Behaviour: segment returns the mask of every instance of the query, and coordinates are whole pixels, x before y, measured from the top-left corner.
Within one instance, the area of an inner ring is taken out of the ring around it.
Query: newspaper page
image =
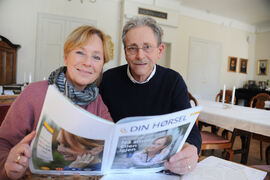
[[[30,162],[30,169],[33,173],[44,174],[94,174],[92,175],[102,174],[102,165],[106,157],[108,157],[111,143],[111,138],[113,134],[115,124],[111,122],[96,116],[73,104],[69,99],[64,96],[53,86],[49,86],[37,128],[37,134],[31,145],[32,151],[32,158]]]
[[[131,173],[135,171],[155,172],[163,169],[163,163],[181,149],[195,122],[202,107],[197,107],[169,114],[156,116],[133,117],[122,119],[119,123],[115,124],[92,114],[74,104],[57,90],[54,86],[49,86],[44,103],[37,129],[37,134],[31,144],[32,152],[32,157],[30,161],[30,169],[32,173],[43,174],[59,174],[63,175],[68,174],[97,175],[113,173]]]
[[[193,126],[199,114],[201,107],[196,107],[164,115],[141,117],[135,117],[122,119],[115,128],[115,132],[112,145],[111,158],[105,173],[131,173],[135,171],[138,172],[156,172],[164,169],[164,161],[168,159],[181,149]]]

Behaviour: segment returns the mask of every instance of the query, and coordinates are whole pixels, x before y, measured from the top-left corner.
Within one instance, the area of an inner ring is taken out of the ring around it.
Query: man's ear
[[[165,45],[162,43],[161,43],[158,48],[159,52],[158,50],[158,59],[160,59],[161,58],[164,51]]]

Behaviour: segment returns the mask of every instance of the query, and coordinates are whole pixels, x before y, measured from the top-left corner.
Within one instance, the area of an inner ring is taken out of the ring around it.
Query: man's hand
[[[19,143],[12,148],[9,153],[6,161],[4,166],[7,176],[11,179],[18,179],[22,177],[25,173],[29,165],[29,160],[32,155],[30,144],[35,135],[35,131],[33,131],[22,139]]]
[[[196,167],[198,160],[197,149],[195,146],[188,143],[185,143],[181,151],[177,153],[164,163],[165,168],[169,170],[174,173],[179,174],[185,174],[191,171]]]

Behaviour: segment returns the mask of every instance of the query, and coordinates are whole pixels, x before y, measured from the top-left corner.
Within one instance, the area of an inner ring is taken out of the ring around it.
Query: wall
[[[0,0],[0,34],[16,44],[22,45],[18,52],[17,77],[17,82],[20,83],[24,81],[24,72],[34,74],[35,64],[35,53],[37,21],[37,13],[43,13],[54,14],[58,15],[88,19],[97,21],[97,27],[101,29],[112,37],[112,41],[116,44],[118,44],[120,17],[120,0],[97,0],[96,3],[90,3],[89,1],[85,0],[81,4],[80,0],[74,0],[70,1],[66,0],[16,0]],[[114,59],[105,66],[105,69],[109,67],[116,66],[118,57],[116,53],[115,54]],[[116,46],[115,52],[117,52],[117,46]]]
[[[248,79],[252,79],[254,71],[252,66],[248,66],[248,74],[238,73],[239,62],[238,61],[237,72],[227,72],[228,62],[228,56],[235,56],[239,58],[249,58],[249,65],[253,64],[254,58],[253,54],[249,54],[249,50],[250,44],[246,41],[247,37],[250,33],[223,25],[224,24],[217,24],[209,22],[202,20],[198,20],[190,17],[184,16],[180,16],[179,21],[179,33],[178,40],[180,45],[178,53],[178,61],[173,63],[173,67],[180,72],[185,79],[187,77],[189,46],[189,41],[190,37],[194,37],[210,41],[218,42],[222,44],[222,54],[221,65],[220,74],[221,72],[220,81],[220,87],[222,88],[225,83],[228,88],[232,88],[234,84],[238,87],[242,86],[243,82]]]
[[[35,55],[37,20],[37,15],[39,12],[58,15],[88,19],[97,21],[97,27],[101,29],[106,33],[110,35],[115,45],[114,54],[114,59],[105,66],[104,70],[119,65],[119,55],[120,32],[121,0],[98,0],[94,4],[86,0],[82,3],[78,0],[64,0],[0,0],[0,34],[7,37],[11,42],[22,45],[18,52],[18,64],[17,83],[23,82],[23,74],[25,72],[34,74],[35,60]],[[263,80],[270,77],[258,77],[256,74],[257,59],[262,58],[266,58],[270,59],[270,33],[260,33],[256,35],[247,31],[232,28],[233,23],[217,23],[201,20],[186,16],[179,11],[178,26],[179,35],[175,39],[176,44],[173,48],[177,49],[171,62],[171,68],[181,73],[186,80],[187,77],[189,38],[194,37],[211,41],[220,42],[223,48],[222,55],[222,67],[220,70],[221,75],[220,84],[221,89],[224,83],[229,89],[234,85],[241,87],[246,80],[252,79]],[[227,71],[228,61],[228,56],[232,56],[248,58],[248,74],[234,73]],[[156,1],[148,0],[143,2],[149,5],[157,4],[165,6],[164,2],[160,0]],[[170,0],[167,8],[176,9],[179,2]],[[254,37],[254,43],[247,43],[247,36]]]
[[[270,69],[270,30],[269,32],[265,32],[257,33],[256,36],[256,46],[255,51],[256,63],[254,64],[254,68],[255,72],[254,77],[255,80],[265,81],[266,80],[270,80],[270,70],[268,70],[268,75],[266,76],[258,76],[256,72],[257,72],[257,60],[262,59],[268,59],[269,67]]]

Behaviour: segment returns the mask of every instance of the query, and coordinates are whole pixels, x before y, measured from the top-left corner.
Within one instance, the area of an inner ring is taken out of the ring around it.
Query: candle
[[[222,103],[226,102],[225,101],[225,95],[226,89],[226,85],[224,84],[223,92],[222,99]]]
[[[32,81],[31,71],[29,74],[29,83],[33,82]]]
[[[232,99],[231,105],[232,104],[233,105],[234,104],[235,92],[235,86],[233,86]]]

